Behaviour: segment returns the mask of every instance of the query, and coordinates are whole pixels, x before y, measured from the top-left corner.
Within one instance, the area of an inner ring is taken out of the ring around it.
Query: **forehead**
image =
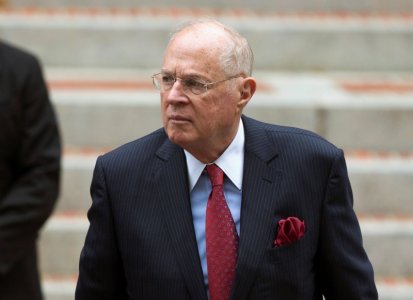
[[[214,75],[222,72],[220,61],[220,58],[226,45],[228,45],[228,37],[224,34],[223,30],[215,26],[207,26],[206,25],[193,28],[190,27],[176,34],[175,38],[171,41],[166,50],[163,64],[163,68],[174,72],[179,75],[188,73],[199,73],[207,75]]]

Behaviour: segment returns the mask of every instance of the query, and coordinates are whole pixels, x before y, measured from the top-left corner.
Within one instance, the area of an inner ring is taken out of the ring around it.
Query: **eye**
[[[185,79],[185,84],[188,88],[198,90],[204,89],[204,83],[196,80],[194,79],[187,79],[186,81]]]
[[[163,75],[162,75],[161,79],[163,84],[169,85],[174,83],[175,81],[175,80],[174,76],[165,74]]]

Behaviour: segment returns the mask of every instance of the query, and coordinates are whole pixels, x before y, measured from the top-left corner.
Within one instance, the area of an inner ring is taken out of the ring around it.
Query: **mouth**
[[[186,123],[191,121],[189,119],[182,116],[176,115],[170,115],[172,116],[168,116],[170,117],[168,118],[170,122],[177,123]]]

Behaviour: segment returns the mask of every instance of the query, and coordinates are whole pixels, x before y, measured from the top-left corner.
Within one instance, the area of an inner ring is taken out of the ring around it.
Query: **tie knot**
[[[215,164],[211,164],[206,166],[206,171],[210,178],[212,186],[222,185],[223,183],[224,178],[224,174],[222,170]]]

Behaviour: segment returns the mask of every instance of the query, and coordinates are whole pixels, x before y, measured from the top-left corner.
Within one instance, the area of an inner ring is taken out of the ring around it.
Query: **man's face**
[[[180,79],[195,79],[205,83],[223,80],[227,78],[224,74],[219,61],[223,42],[213,36],[209,38],[207,33],[202,34],[191,32],[184,32],[179,34],[166,50],[162,69],[163,73],[173,75],[178,78],[171,90],[161,93],[161,100],[163,124],[169,139],[190,152],[199,159],[204,155],[197,153],[211,149],[224,150],[232,140],[236,132],[242,108],[239,104],[241,91],[239,85],[242,80],[240,77],[219,83],[208,88],[207,92],[197,95],[188,90],[185,90]]]

